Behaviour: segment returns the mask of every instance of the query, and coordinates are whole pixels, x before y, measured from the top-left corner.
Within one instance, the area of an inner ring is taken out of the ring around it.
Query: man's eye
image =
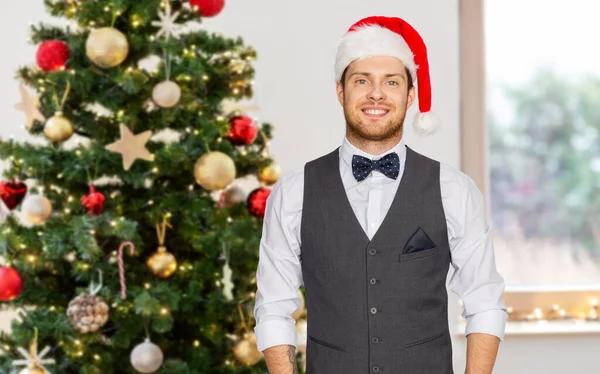
[[[387,82],[390,83],[391,85],[395,85],[399,84],[395,81],[391,81]]]
[[[366,83],[366,80],[362,79],[358,79],[356,82],[360,84]]]

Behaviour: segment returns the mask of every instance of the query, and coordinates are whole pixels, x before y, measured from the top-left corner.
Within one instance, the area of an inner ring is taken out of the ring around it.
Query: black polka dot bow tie
[[[357,181],[363,181],[371,172],[376,170],[382,173],[392,179],[397,179],[399,172],[399,157],[397,153],[393,152],[377,160],[372,160],[363,156],[355,155],[353,156],[352,167],[353,174]]]

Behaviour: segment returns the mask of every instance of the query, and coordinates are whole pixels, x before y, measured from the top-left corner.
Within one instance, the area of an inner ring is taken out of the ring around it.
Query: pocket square
[[[435,243],[434,243],[420,226],[411,237],[410,237],[405,246],[402,253],[405,254],[417,252],[422,251],[436,247]]]

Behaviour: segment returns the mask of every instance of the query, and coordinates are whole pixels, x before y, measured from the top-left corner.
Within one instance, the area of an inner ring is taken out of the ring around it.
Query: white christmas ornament
[[[167,39],[171,37],[178,38],[182,32],[181,24],[176,24],[175,21],[179,16],[180,12],[178,11],[173,14],[171,12],[170,1],[166,1],[166,8],[164,12],[160,11],[158,15],[161,21],[152,21],[151,23],[152,25],[160,28],[156,36],[160,37],[164,35]]]
[[[159,347],[151,342],[147,337],[144,342],[135,347],[132,352],[130,358],[132,366],[140,373],[154,373],[162,366],[164,358],[163,353]]]
[[[162,82],[158,84],[154,87],[152,96],[154,102],[158,105],[162,107],[168,108],[173,106],[177,104],[181,96],[181,91],[178,85],[171,81],[167,80]]]
[[[23,203],[22,207],[22,211],[23,219],[28,222],[34,225],[44,224],[50,217],[52,213],[52,206],[50,201],[44,196],[40,194],[28,196]]]
[[[234,299],[233,294],[234,283],[232,281],[232,270],[230,266],[228,260],[223,267],[223,280],[222,278],[223,286],[223,290],[224,296],[226,300],[231,301]]]

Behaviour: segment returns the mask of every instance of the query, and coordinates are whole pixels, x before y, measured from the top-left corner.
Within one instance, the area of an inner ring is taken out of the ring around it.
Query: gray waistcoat
[[[446,280],[450,262],[450,255],[445,217],[440,192],[439,163],[407,148],[406,166],[396,195],[387,215],[371,241],[364,232],[348,200],[339,171],[339,149],[305,165],[304,197],[301,228],[302,256],[302,271],[305,288],[308,326],[307,359],[307,374],[364,374],[368,373],[399,374],[452,374],[452,349],[448,325]],[[435,248],[409,254],[401,254],[406,242],[420,226],[435,244]]]

